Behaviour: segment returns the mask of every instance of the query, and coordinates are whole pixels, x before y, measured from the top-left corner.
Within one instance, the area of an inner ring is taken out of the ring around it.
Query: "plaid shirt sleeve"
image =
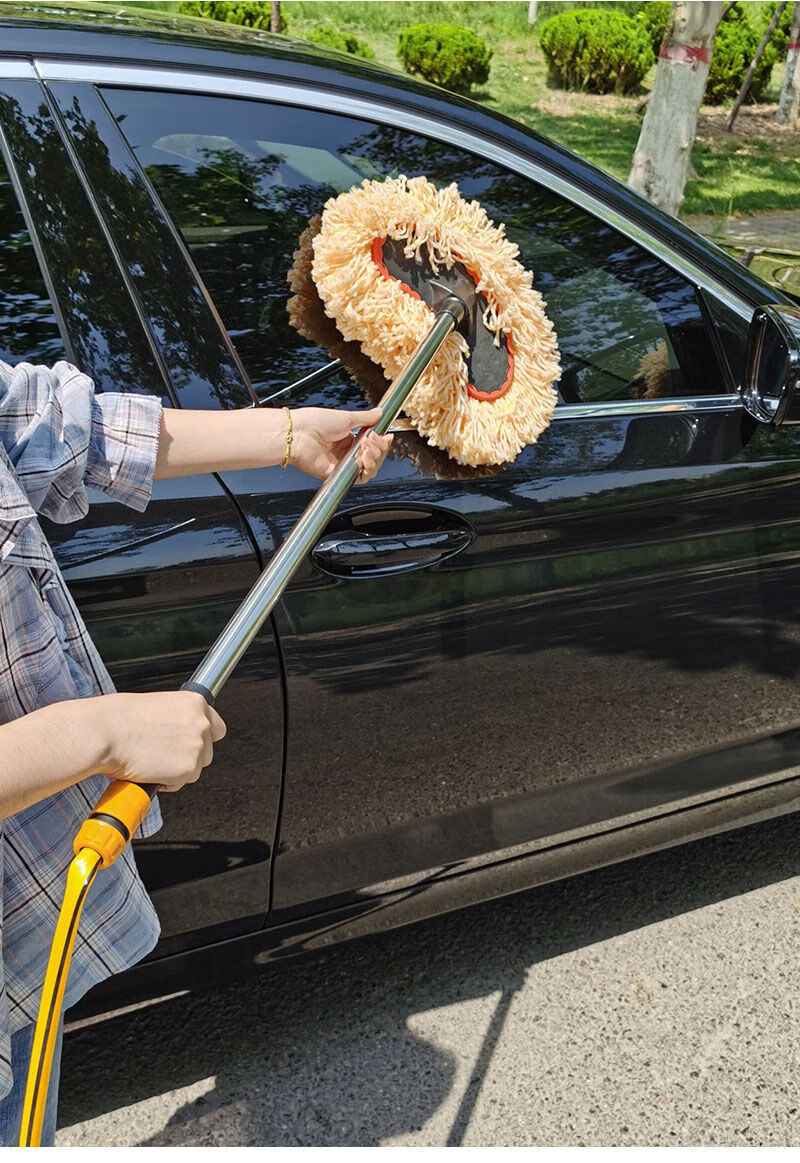
[[[87,487],[94,487],[141,512],[150,499],[160,429],[161,401],[151,396],[95,392],[92,380],[68,362],[60,361],[51,368],[22,363],[12,367],[0,361],[0,441],[6,450],[17,477],[34,510],[61,524],[79,519],[88,512]]]

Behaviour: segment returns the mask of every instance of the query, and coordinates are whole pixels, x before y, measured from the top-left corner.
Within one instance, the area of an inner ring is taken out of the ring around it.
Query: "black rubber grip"
[[[126,825],[117,818],[108,814],[101,812],[94,812],[90,814],[90,819],[102,821],[112,826],[122,835],[126,842],[130,842],[131,835]]]
[[[210,690],[201,684],[188,680],[182,684],[181,689],[195,692],[201,694],[209,705],[213,708],[215,700],[213,695]]]

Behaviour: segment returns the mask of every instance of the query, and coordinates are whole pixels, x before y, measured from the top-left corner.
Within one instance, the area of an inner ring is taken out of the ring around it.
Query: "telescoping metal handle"
[[[323,484],[191,677],[181,688],[201,692],[211,705],[237,664],[280,598],[293,575],[316,542],[358,475],[358,447],[364,436],[363,431],[336,469]],[[110,785],[76,835],[74,845],[75,854],[86,848],[98,853],[105,868],[120,855],[148,813],[157,785],[143,785],[127,781],[115,781]],[[435,322],[402,371],[389,387],[380,403],[381,417],[373,429],[380,435],[384,434],[396,417],[415,385],[467,310],[465,303],[458,296],[449,295],[435,309]]]

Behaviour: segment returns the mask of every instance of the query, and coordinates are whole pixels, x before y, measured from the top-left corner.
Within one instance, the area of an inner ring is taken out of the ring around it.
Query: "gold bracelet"
[[[287,414],[287,424],[286,447],[285,454],[281,466],[282,470],[286,468],[289,462],[293,437],[293,427],[291,413],[289,407],[283,407],[283,411]]]

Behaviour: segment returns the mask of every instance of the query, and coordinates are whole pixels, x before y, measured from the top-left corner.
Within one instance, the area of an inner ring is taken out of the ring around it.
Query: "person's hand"
[[[290,463],[308,474],[324,480],[330,475],[344,455],[351,449],[353,442],[352,429],[368,428],[377,423],[381,413],[379,408],[361,411],[355,411],[311,407],[292,410],[293,435]],[[394,438],[390,435],[378,436],[374,431],[366,434],[359,447],[358,460],[359,466],[358,483],[365,483],[377,475]]]
[[[113,694],[80,701],[105,741],[105,759],[99,771],[110,778],[160,784],[160,790],[172,792],[198,779],[202,769],[212,762],[214,744],[227,734],[224,722],[199,693],[188,691],[171,691],[139,694]]]

